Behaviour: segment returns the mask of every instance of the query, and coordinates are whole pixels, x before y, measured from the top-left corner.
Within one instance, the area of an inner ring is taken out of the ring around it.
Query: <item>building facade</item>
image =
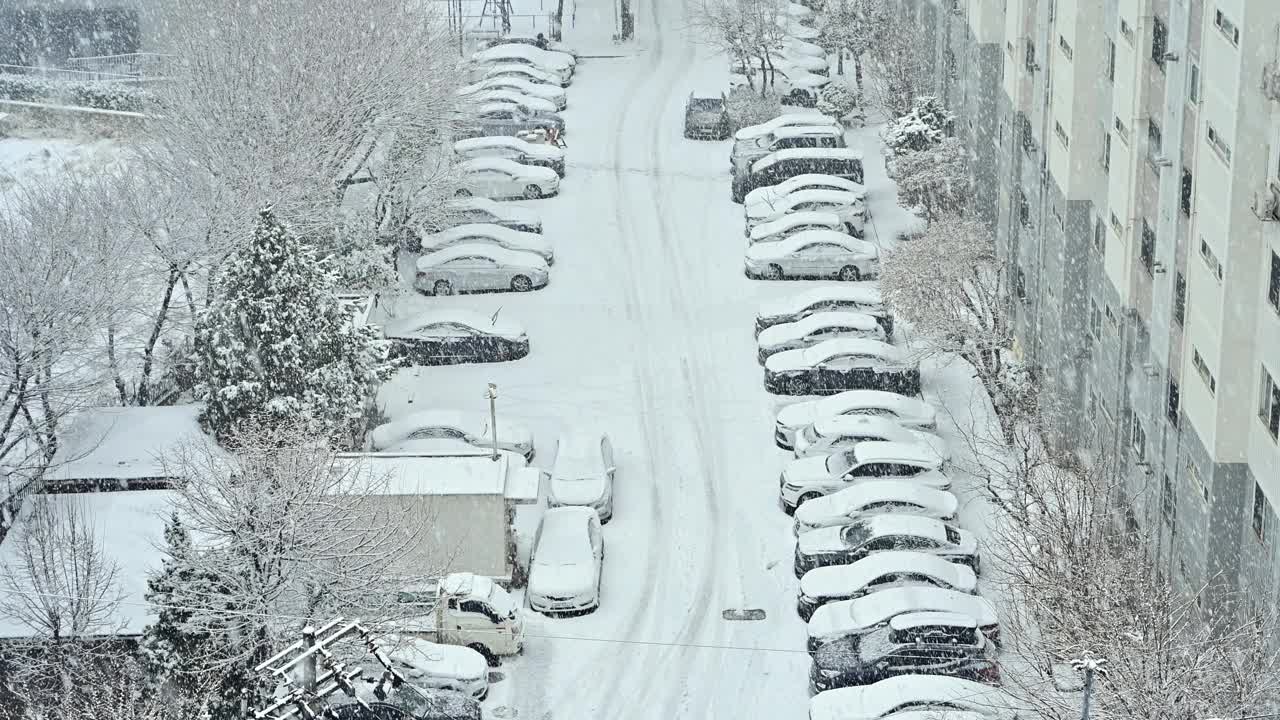
[[[1280,3],[1272,0],[903,0],[936,57],[937,90],[959,117],[957,129],[974,162],[978,213],[991,224],[1011,275],[1018,353],[1037,369],[1057,446],[1085,457],[1114,457],[1126,470],[1132,491],[1133,523],[1159,530],[1157,551],[1173,581],[1190,590],[1206,587],[1210,604],[1236,590],[1253,596],[1280,586],[1280,517],[1280,242]]]

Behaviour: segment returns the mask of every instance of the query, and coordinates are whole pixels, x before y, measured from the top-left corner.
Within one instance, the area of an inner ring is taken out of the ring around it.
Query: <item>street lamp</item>
[[[1095,673],[1103,676],[1107,675],[1106,660],[1092,658],[1087,655],[1081,658],[1069,661],[1076,670],[1084,673],[1084,684],[1081,720],[1088,720],[1092,687]]]
[[[498,444],[498,432],[496,422],[496,400],[498,396],[498,390],[497,385],[491,382],[487,384],[486,397],[489,400],[491,421],[490,428],[492,439],[492,458],[495,462],[499,459]]]

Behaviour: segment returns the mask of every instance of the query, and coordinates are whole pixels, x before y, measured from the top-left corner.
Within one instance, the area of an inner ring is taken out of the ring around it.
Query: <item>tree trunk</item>
[[[153,364],[155,346],[159,339],[163,328],[167,320],[173,292],[181,275],[181,270],[175,264],[171,264],[160,308],[153,325],[143,352],[143,365],[135,396],[135,404],[142,406],[149,405],[151,399],[150,380]]]
[[[115,340],[116,336],[114,322],[108,324],[107,333],[107,355],[110,369],[121,405],[130,405],[126,385],[121,375],[120,368],[117,357]]]

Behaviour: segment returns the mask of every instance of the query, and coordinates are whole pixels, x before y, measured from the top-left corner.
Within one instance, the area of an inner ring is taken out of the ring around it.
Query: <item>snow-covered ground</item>
[[[120,147],[115,141],[100,139],[95,140],[48,137],[35,134],[0,139],[0,195],[11,187],[21,178],[29,178],[41,175],[71,172],[89,165],[110,163],[119,157]]]

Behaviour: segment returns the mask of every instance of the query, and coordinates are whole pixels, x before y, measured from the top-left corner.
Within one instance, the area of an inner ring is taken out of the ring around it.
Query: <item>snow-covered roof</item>
[[[484,657],[474,649],[467,647],[434,643],[421,638],[410,636],[399,637],[391,636],[379,645],[389,649],[387,655],[393,662],[402,666],[403,673],[410,682],[419,678],[448,678],[466,681],[476,680],[487,675],[488,665]]]
[[[911,573],[936,578],[960,591],[971,592],[976,588],[976,576],[970,567],[951,562],[937,555],[919,552],[894,550],[872,553],[850,564],[821,567],[806,572],[800,581],[800,589],[803,594],[812,598],[842,596],[861,589],[873,581],[891,573]]]
[[[831,229],[843,227],[843,223],[838,216],[831,212],[817,211],[802,211],[782,215],[777,219],[757,225],[751,231],[751,238],[754,240],[785,231],[796,226],[807,224],[824,225]]]
[[[537,497],[537,476],[535,471],[531,493],[523,473],[517,472],[528,468],[523,456],[500,450],[496,462],[489,451],[476,447],[472,452],[441,455],[398,453],[344,453],[336,456],[335,463],[339,469],[348,473],[351,482],[376,494],[385,496],[450,495],[499,495],[511,500],[522,501]]]
[[[826,124],[814,124],[812,125],[793,125],[779,128],[773,131],[772,135],[779,139],[784,139],[808,137],[839,136],[843,135],[842,129],[837,126]]]
[[[883,299],[879,286],[871,283],[862,285],[830,286],[815,288],[762,306],[759,315],[763,317],[773,317],[793,315],[820,303],[831,301],[845,301],[874,306],[883,306]]]
[[[470,210],[478,210],[490,213],[496,217],[515,220],[526,220],[533,221],[538,219],[537,213],[528,207],[506,202],[500,202],[487,198],[476,196],[449,200],[445,205],[446,209],[458,212]]]
[[[932,418],[936,417],[936,409],[922,400],[886,391],[874,390],[850,390],[816,401],[815,413],[816,417],[844,414],[853,409],[862,408],[880,408],[894,411],[899,415],[927,417]]]
[[[865,192],[854,192],[827,187],[806,187],[802,189],[787,192],[771,202],[757,203],[747,209],[751,213],[762,216],[778,212],[785,212],[799,203],[812,202],[839,203],[853,206],[865,201]]]
[[[514,240],[525,234],[500,225],[489,223],[467,223],[454,226],[428,236],[427,241],[450,241],[475,236],[491,237],[496,239],[500,238]]]
[[[896,535],[904,535],[908,534],[948,544],[945,524],[938,520],[922,516],[906,514],[888,513],[868,517],[861,521],[866,523],[873,536]]]
[[[984,713],[983,718],[1005,717],[1009,705],[1008,697],[997,688],[961,678],[944,675],[899,675],[865,686],[834,689],[819,693],[810,702],[810,720],[878,720],[899,707],[910,704],[918,707],[931,702],[965,708]],[[930,718],[937,717],[937,711],[924,711]]]
[[[162,555],[157,548],[162,547],[165,522],[172,512],[174,490],[132,490],[127,491],[52,494],[43,496],[58,511],[74,505],[92,528],[93,537],[103,552],[116,565],[116,581],[121,601],[112,614],[100,627],[89,628],[89,635],[138,635],[155,618],[145,600],[148,576],[161,567]],[[24,526],[21,519],[0,544],[0,565],[12,565],[20,561],[21,536]],[[32,637],[36,633],[17,618],[0,613],[0,638]],[[29,515],[30,505],[21,512],[22,517]]]
[[[182,448],[216,449],[216,442],[199,427],[199,417],[202,408],[198,405],[136,407],[93,407],[78,412],[60,434],[58,450],[45,477],[46,481],[99,480],[120,480],[173,477],[174,451]]]
[[[416,266],[420,272],[425,268],[431,268],[456,259],[466,257],[482,257],[491,259],[505,266],[545,268],[546,264],[542,257],[532,252],[521,250],[512,250],[489,243],[475,242],[454,245],[423,255],[417,261]]]
[[[511,59],[527,61],[537,66],[559,69],[567,69],[575,64],[574,58],[566,53],[543,50],[535,46],[517,43],[509,43],[495,46],[477,52],[472,55],[473,62],[493,62]]]
[[[926,444],[913,442],[901,442],[869,441],[856,444],[852,451],[859,463],[884,462],[912,462],[920,464],[939,464],[943,461],[936,452]]]
[[[813,160],[822,159],[830,159],[862,162],[863,155],[861,151],[847,148],[790,148],[776,151],[753,163],[752,172],[758,172],[784,160],[807,159]]]
[[[388,337],[399,337],[413,334],[417,331],[431,326],[446,323],[456,323],[490,334],[511,337],[521,336],[525,334],[524,328],[513,320],[500,317],[496,318],[490,315],[466,309],[456,308],[428,311],[403,320],[388,324],[384,329],[384,334]]]
[[[784,40],[784,43],[787,48],[797,53],[818,57],[825,58],[827,54],[826,50],[820,46],[813,43],[807,42],[798,38],[791,37]]]
[[[527,94],[519,91],[504,89],[483,90],[476,98],[486,104],[491,103],[513,104],[526,107],[530,110],[540,112],[555,112],[556,108],[555,103],[547,99]]]

